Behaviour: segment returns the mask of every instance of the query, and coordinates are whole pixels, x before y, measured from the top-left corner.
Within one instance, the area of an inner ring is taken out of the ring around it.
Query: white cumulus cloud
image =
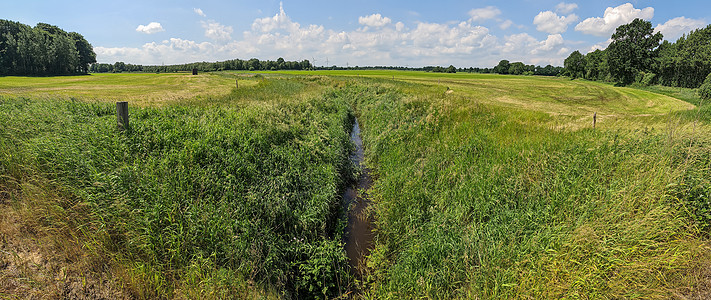
[[[496,20],[499,27],[511,28],[520,26],[500,16],[500,11],[493,7],[472,13],[469,18],[455,22],[432,23],[420,22],[408,27],[404,23],[376,14],[356,19],[363,27],[348,31],[328,29],[320,25],[299,23],[291,19],[280,5],[278,12],[271,17],[255,19],[249,27],[237,36],[232,28],[212,20],[204,20],[201,24],[209,41],[201,42],[177,38],[147,43],[140,47],[94,47],[100,62],[122,61],[141,64],[171,64],[256,57],[260,59],[274,59],[282,57],[288,60],[310,60],[317,65],[323,65],[328,58],[329,64],[342,65],[399,65],[403,66],[452,65],[463,67],[475,66],[492,67],[500,60],[521,61],[527,64],[560,65],[570,52],[571,47],[559,33],[550,34],[542,41],[526,33],[500,37],[493,35],[488,28],[477,24],[473,20]]]
[[[481,22],[487,20],[496,18],[497,16],[501,14],[501,12],[497,7],[491,6],[490,6],[483,8],[473,9],[469,11],[470,19],[471,22]]]
[[[645,20],[650,20],[654,15],[654,8],[650,7],[642,9],[635,9],[631,3],[627,3],[613,8],[609,6],[605,11],[603,17],[595,17],[586,19],[580,23],[575,28],[575,30],[587,34],[599,36],[609,36],[621,25],[627,24],[637,18]]]
[[[199,15],[199,16],[206,17],[206,14],[199,8],[195,8],[193,9],[195,13]]]
[[[559,16],[555,13],[551,11],[544,11],[535,16],[533,22],[536,27],[538,31],[545,32],[551,34],[557,34],[566,32],[568,28],[568,25],[577,21],[578,21],[578,16],[574,14],[567,16]]]
[[[201,21],[202,26],[205,30],[205,36],[211,39],[218,41],[228,41],[232,39],[231,35],[233,32],[233,28],[230,26],[226,26],[212,20],[208,21]]]
[[[707,25],[707,22],[703,20],[686,18],[687,17],[678,17],[673,19],[672,19],[663,24],[658,24],[655,29],[655,32],[661,32],[666,40],[672,41],[676,40],[684,34],[688,34],[690,31],[701,28]]]
[[[359,17],[359,24],[371,27],[381,27],[389,24],[393,21],[390,18],[384,17],[380,14],[374,14],[364,17]]]
[[[152,34],[160,32],[165,31],[161,24],[157,22],[150,22],[149,24],[145,25],[139,25],[136,29],[137,32],[139,32],[147,34]]]
[[[503,29],[501,30],[506,30],[511,27],[514,23],[513,21],[506,19],[508,20],[506,20],[499,24],[499,28]]]
[[[578,5],[574,3],[568,3],[562,2],[558,4],[557,4],[555,8],[556,8],[556,12],[563,14],[568,14],[578,8]]]

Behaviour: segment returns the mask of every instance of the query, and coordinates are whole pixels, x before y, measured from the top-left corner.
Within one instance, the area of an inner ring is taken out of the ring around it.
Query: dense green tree
[[[522,75],[526,70],[526,65],[521,62],[514,62],[509,65],[508,74],[517,75]]]
[[[606,80],[609,73],[609,68],[607,62],[606,52],[598,49],[585,55],[585,71],[584,78],[591,80],[598,80],[602,81]]]
[[[574,51],[574,52],[570,54],[568,58],[565,59],[564,63],[565,73],[574,79],[583,77],[585,70],[585,56],[578,51]]]
[[[650,72],[655,60],[656,55],[655,50],[658,48],[663,37],[661,33],[655,33],[653,28],[651,22],[640,19],[635,19],[631,23],[624,25],[618,27],[612,37],[612,42],[606,51],[609,63],[610,73],[614,79],[621,83],[628,84],[633,82],[638,73],[643,72]]]
[[[95,62],[95,54],[90,44],[78,33],[68,33],[56,26],[44,23],[37,24],[34,28],[22,23],[5,20],[0,20],[0,75],[30,75],[34,76],[53,75],[67,75],[87,72],[89,64]]]
[[[700,87],[698,91],[699,96],[703,99],[707,100],[711,99],[711,74],[709,74],[706,78],[702,85]]]
[[[90,64],[96,63],[96,55],[91,44],[80,34],[75,32],[69,33],[70,38],[74,41],[76,49],[78,53],[78,59],[79,61],[75,72],[84,73],[88,73]]]
[[[510,67],[510,62],[507,60],[501,60],[498,64],[498,65],[494,67],[493,71],[494,73],[503,74],[508,74]]]
[[[699,87],[711,71],[711,24],[705,28],[695,30],[688,34],[678,39],[674,44],[666,41],[661,44],[658,50],[657,69],[660,84],[671,86],[675,86],[691,88],[695,88]]]

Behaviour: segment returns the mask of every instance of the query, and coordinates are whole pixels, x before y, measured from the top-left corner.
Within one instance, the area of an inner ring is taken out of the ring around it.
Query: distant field
[[[200,96],[213,95],[226,95],[234,88],[236,76],[228,76],[212,74],[201,74],[195,77],[188,73],[177,73],[161,74],[122,73],[118,74],[94,74],[83,76],[42,77],[0,77],[0,96],[47,97],[71,97],[104,101],[124,101],[128,100],[143,105],[162,105],[179,100]],[[256,83],[247,81],[244,85],[250,85]]]
[[[653,87],[636,89],[562,78],[390,71],[282,71],[276,72],[221,72],[192,76],[188,74],[108,74],[74,77],[34,78],[0,77],[0,204],[6,199],[32,229],[68,236],[90,254],[74,255],[92,257],[135,297],[203,298],[212,297],[324,298],[359,296],[378,299],[601,298],[709,298],[711,259],[708,249],[711,226],[711,111],[690,90]],[[374,178],[368,211],[378,231],[361,280],[351,277],[342,245],[343,225],[337,219],[342,191],[358,172],[348,157],[353,148],[347,137],[355,116],[361,126],[366,163]],[[132,132],[116,132],[114,109],[112,100],[131,100]],[[15,276],[44,282],[27,272]],[[79,267],[66,269],[81,274]],[[75,249],[62,243],[60,249]]]

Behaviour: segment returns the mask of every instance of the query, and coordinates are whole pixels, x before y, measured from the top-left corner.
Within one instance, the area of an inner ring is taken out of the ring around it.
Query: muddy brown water
[[[372,181],[369,172],[364,163],[364,154],[362,141],[360,135],[360,129],[357,118],[354,123],[351,135],[351,141],[356,145],[356,151],[351,155],[351,160],[359,166],[361,170],[357,183],[346,190],[343,195],[345,207],[350,209],[347,214],[348,220],[346,231],[346,240],[345,247],[352,269],[356,275],[360,275],[364,265],[364,259],[369,254],[373,244],[372,222],[365,213],[367,208],[370,203],[367,196],[367,191],[372,185]]]

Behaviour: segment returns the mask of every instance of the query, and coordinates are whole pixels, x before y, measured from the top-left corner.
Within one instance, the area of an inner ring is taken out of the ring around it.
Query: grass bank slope
[[[313,81],[296,79],[263,81],[256,78],[254,84],[224,96],[201,98],[203,105],[170,105],[160,108],[130,108],[130,131],[117,131],[114,104],[55,99],[0,98],[0,187],[11,205],[29,205],[42,227],[73,232],[85,249],[102,259],[122,285],[134,296],[141,298],[173,297],[198,298],[250,297],[256,295],[302,298],[332,296],[346,293],[350,280],[337,217],[341,210],[340,192],[354,172],[349,157],[351,146],[349,136],[353,115],[348,103],[328,93],[312,97],[295,97],[306,90],[322,91]],[[34,197],[32,191],[45,191],[55,197]],[[153,80],[162,80],[163,76],[154,76]]]
[[[367,162],[374,178],[370,213],[376,223],[376,245],[367,261],[368,271],[360,288],[366,298],[655,298],[708,297],[709,260],[711,154],[708,106],[694,105],[658,93],[555,78],[383,71],[323,71],[315,72],[261,72],[257,75],[227,72],[205,75],[109,74],[105,90],[81,77],[41,78],[0,78],[0,92],[11,96],[0,99],[0,204],[32,207],[27,214],[49,232],[69,235],[113,274],[133,297],[212,298],[238,297],[319,298],[346,295],[351,281],[340,237],[343,225],[337,222],[341,190],[355,173],[348,156],[353,147],[347,137],[355,114],[360,121]],[[131,106],[131,131],[117,132],[113,105],[105,102],[128,81],[155,82],[126,94],[138,104]],[[163,101],[160,94],[181,93],[196,86],[195,92]],[[597,130],[591,129],[593,112],[598,112]],[[231,90],[238,75],[241,89]],[[101,100],[82,102],[67,97]]]
[[[707,247],[708,219],[709,172],[711,152],[708,136],[708,124],[699,124],[692,133],[689,122],[671,114],[661,115],[668,109],[686,111],[691,105],[672,98],[651,93],[582,82],[519,77],[504,77],[497,79],[479,79],[469,83],[453,80],[447,83],[455,92],[447,93],[440,84],[446,79],[395,81],[382,79],[359,83],[350,96],[362,126],[366,156],[377,178],[370,194],[374,203],[372,212],[377,224],[376,246],[368,262],[371,268],[368,297],[385,299],[416,298],[665,298],[703,293],[704,271],[710,262]],[[552,127],[550,123],[577,122],[556,112],[583,115],[598,109],[620,116],[621,121],[593,130],[588,126]],[[514,106],[502,97],[518,99]]]

